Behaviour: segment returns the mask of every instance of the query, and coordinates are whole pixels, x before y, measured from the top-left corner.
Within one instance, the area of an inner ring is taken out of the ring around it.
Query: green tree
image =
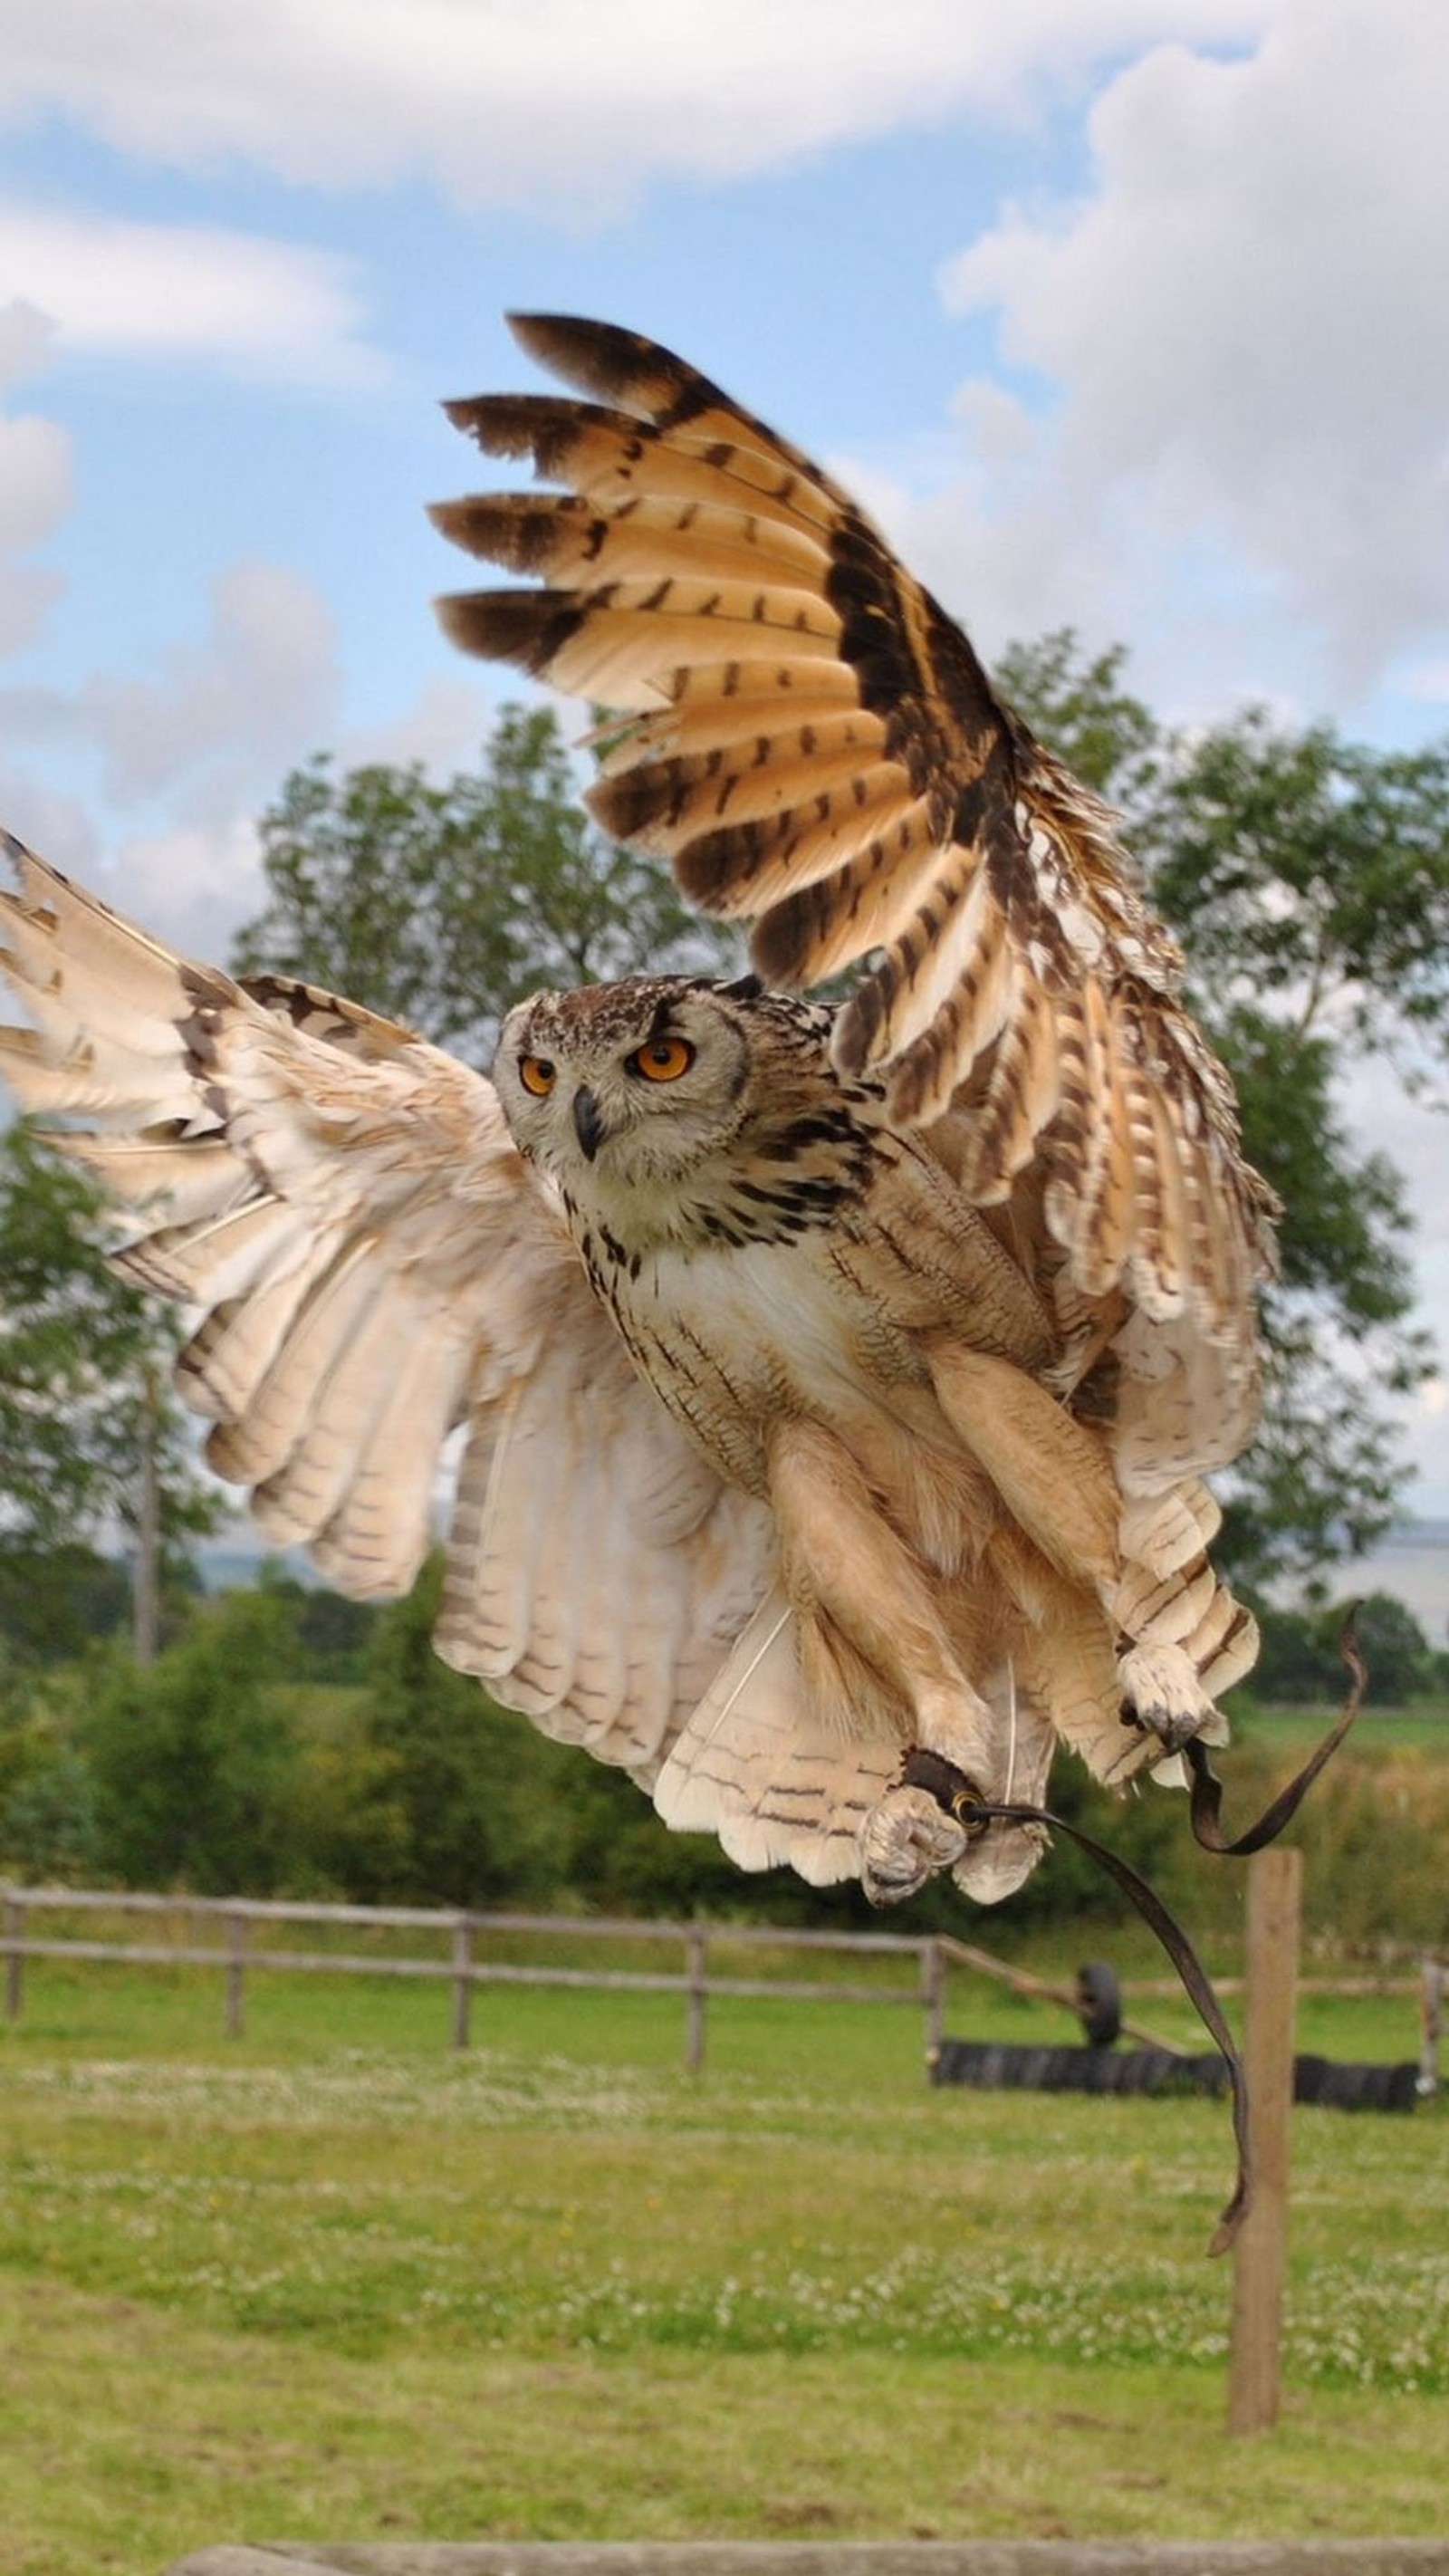
[[[280,1558],[266,1558],[257,1569],[257,1588],[289,1605],[297,1651],[299,1677],[328,1683],[357,1684],[365,1680],[369,1648],[380,1613],[375,1603],[354,1600],[327,1587],[301,1581]]]
[[[30,1725],[20,1746],[14,1776],[0,1803],[0,1860],[6,1872],[31,1883],[85,1885],[95,1877],[102,1861],[95,1786],[88,1764],[68,1737],[41,1722]]]
[[[0,1634],[18,1662],[27,1665],[49,1665],[69,1660],[93,1640],[109,1637],[124,1629],[131,1615],[131,1584],[123,1567],[82,1542],[70,1541],[44,1548],[15,1539],[0,1544]]]
[[[1128,649],[1119,644],[1086,658],[1074,630],[1065,627],[1031,642],[1016,642],[1006,647],[994,677],[1002,693],[1081,781],[1125,810],[1135,806],[1156,772],[1164,749],[1158,720],[1124,682]]]
[[[237,1591],[201,1609],[184,1637],[147,1669],[119,1656],[95,1676],[76,1722],[76,1741],[94,1784],[96,1833],[100,1862],[106,1875],[133,1886],[185,1886],[199,1893],[269,1894],[289,1884],[294,1844],[293,1805],[298,1766],[297,1715],[286,1690],[296,1663],[290,1605],[260,1592]]]
[[[1434,1688],[1436,1660],[1430,1642],[1411,1610],[1394,1596],[1377,1591],[1365,1597],[1356,1607],[1355,1626],[1358,1642],[1369,1675],[1366,1699],[1372,1705],[1397,1706]],[[1323,1626],[1336,1640],[1344,1619],[1342,1610],[1324,1613]]]
[[[442,1556],[433,1557],[408,1596],[382,1612],[372,1642],[362,1735],[378,1764],[375,1793],[389,1814],[373,1845],[387,1860],[369,1894],[378,1899],[486,1907],[550,1897],[560,1882],[560,1800],[579,1753],[550,1744],[523,1718],[497,1708],[477,1682],[444,1666],[431,1647],[442,1581]]]
[[[50,1553],[116,1535],[135,1551],[150,1519],[150,1494],[162,1567],[183,1557],[186,1543],[215,1525],[220,1503],[202,1480],[179,1407],[164,1389],[176,1341],[171,1317],[124,1282],[107,1258],[108,1238],[99,1195],[82,1174],[53,1155],[23,1120],[0,1137],[0,1497],[6,1550]]]
[[[583,812],[568,755],[550,709],[505,709],[478,770],[435,785],[417,764],[404,768],[373,765],[339,775],[325,756],[292,773],[259,825],[269,903],[238,935],[231,960],[238,974],[277,972],[303,977],[399,1019],[473,1061],[486,1059],[507,1009],[540,986],[567,988],[649,969],[701,969],[736,956],[737,940],[726,928],[700,922],[678,894],[667,872],[602,837]]]
[[[1342,1642],[1348,1606],[1340,1603],[1295,1611],[1265,1604],[1259,1611],[1263,1645],[1252,1682],[1253,1697],[1264,1702],[1313,1702],[1334,1704],[1342,1699],[1346,1681]],[[1436,1687],[1438,1659],[1418,1620],[1402,1602],[1378,1590],[1354,1604],[1354,1632],[1367,1669],[1366,1703],[1396,1707]]]
[[[1449,742],[1412,753],[1388,753],[1346,741],[1330,726],[1289,733],[1252,706],[1233,720],[1173,749],[1157,773],[1138,828],[1157,899],[1184,939],[1199,986],[1258,1000],[1305,1034],[1328,1030],[1361,1052],[1386,1054],[1413,1086],[1422,1083],[1432,1060],[1449,1055]]]
[[[1449,1043],[1449,748],[1402,756],[1345,743],[1328,727],[1288,734],[1253,707],[1204,735],[1173,735],[1125,688],[1120,648],[1089,660],[1063,632],[1004,656],[1000,685],[1033,724],[1125,816],[1125,836],[1189,959],[1188,999],[1238,1083],[1246,1151],[1282,1197],[1281,1278],[1263,1299],[1270,1362],[1261,1434],[1231,1479],[1222,1557],[1256,1580],[1366,1549],[1391,1520],[1405,1477],[1393,1405],[1428,1373],[1429,1344],[1411,1322],[1410,1220],[1401,1179],[1391,1162],[1356,1145],[1338,1102],[1343,1074],[1368,1052],[1384,1053],[1414,1086]]]

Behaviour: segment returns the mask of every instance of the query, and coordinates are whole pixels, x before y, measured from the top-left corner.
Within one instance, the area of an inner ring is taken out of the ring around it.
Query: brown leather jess
[[[969,1833],[983,1833],[992,1822],[1038,1823],[1069,1838],[1120,1885],[1162,1945],[1228,2070],[1237,2161],[1235,2185],[1207,2249],[1212,2256],[1230,2248],[1252,2202],[1252,2183],[1246,2075],[1238,2049],[1209,1978],[1185,1930],[1153,1888],[1121,1856],[1076,1825],[1044,1807],[982,1800],[970,1781],[945,1758],[922,1747],[912,1747],[904,1758],[903,1783],[926,1790]],[[1291,1821],[1308,1789],[1346,1736],[1361,1707],[1368,1677],[1349,1612],[1339,1647],[1350,1674],[1350,1687],[1337,1721],[1306,1762],[1272,1800],[1252,1826],[1229,1841],[1220,1824],[1223,1791],[1204,1745],[1194,1738],[1184,1749],[1191,1776],[1189,1821],[1200,1847],[1220,1857],[1245,1858],[1269,1845]]]

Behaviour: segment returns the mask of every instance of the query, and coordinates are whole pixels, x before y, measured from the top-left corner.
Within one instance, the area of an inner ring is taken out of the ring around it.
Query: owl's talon
[[[924,1788],[902,1785],[889,1789],[867,1813],[859,1833],[860,1872],[863,1889],[871,1904],[882,1907],[901,1903],[919,1891],[934,1875],[959,1861],[967,1849],[968,1834],[961,1824],[943,1809],[934,1795]]]
[[[1181,1645],[1136,1645],[1118,1658],[1118,1676],[1123,1688],[1123,1724],[1153,1736],[1166,1754],[1174,1754],[1199,1736],[1210,1742],[1226,1740],[1226,1724],[1203,1686],[1192,1658]]]
[[[978,1905],[997,1904],[1016,1892],[1033,1871],[1050,1843],[1050,1835],[1042,1825],[996,1822],[971,1844],[951,1873],[958,1890]]]
[[[860,1878],[869,1901],[878,1906],[898,1904],[918,1892],[934,1874],[949,1868],[959,1890],[977,1904],[994,1904],[1015,1892],[1034,1869],[1050,1839],[1042,1826],[981,1819],[965,1822],[942,1801],[942,1793],[910,1780],[887,1791],[869,1812],[860,1833]],[[956,1768],[938,1757],[913,1752],[909,1761],[920,1770],[931,1764],[952,1777],[941,1782],[945,1793],[962,1806],[979,1794]]]

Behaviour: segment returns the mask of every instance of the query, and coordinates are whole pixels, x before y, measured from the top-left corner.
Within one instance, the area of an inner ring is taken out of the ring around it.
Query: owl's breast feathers
[[[641,1374],[722,1473],[756,1493],[766,1492],[768,1438],[783,1419],[815,1419],[829,1424],[878,1471],[887,1424],[947,1453],[960,1449],[933,1395],[925,1338],[944,1333],[962,1348],[996,1355],[1034,1374],[1050,1368],[1059,1347],[1048,1313],[1028,1280],[922,1141],[891,1130],[876,1090],[841,1081],[821,1048],[807,1098],[783,1067],[758,1089],[761,1105],[731,1147],[669,1190],[648,1195],[613,1187],[604,1161],[564,1191],[569,1223],[595,1293],[610,1311]]]

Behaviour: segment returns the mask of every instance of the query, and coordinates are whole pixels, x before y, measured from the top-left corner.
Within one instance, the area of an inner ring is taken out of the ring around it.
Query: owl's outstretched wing
[[[490,455],[531,458],[539,478],[565,489],[477,496],[438,507],[436,524],[466,550],[543,580],[542,588],[474,591],[441,602],[443,623],[457,643],[620,712],[598,732],[605,756],[589,802],[605,829],[671,862],[680,885],[705,911],[752,919],[755,962],[770,981],[797,987],[860,968],[834,1037],[841,1070],[883,1069],[895,1118],[919,1125],[964,1108],[951,1158],[955,1177],[975,1204],[1026,1207],[1079,1300],[1118,1297],[1179,1346],[1212,1346],[1200,1414],[1233,1389],[1230,1455],[1252,1421],[1255,1289],[1270,1260],[1271,1195],[1241,1157],[1231,1084],[1180,1004],[1177,948],[1145,904],[1113,838],[1112,819],[998,698],[965,637],[836,482],[697,372],[644,338],[597,323],[531,315],[513,324],[527,350],[596,400],[504,395],[449,404],[450,417]]]
[[[766,1507],[724,1487],[633,1370],[544,1185],[513,1149],[491,1084],[394,1024],[300,984],[265,978],[245,985],[177,957],[7,839],[20,890],[0,895],[0,960],[32,1024],[0,1032],[0,1070],[54,1145],[86,1168],[129,1222],[121,1269],[196,1313],[177,1373],[184,1398],[212,1422],[206,1456],[219,1474],[249,1488],[257,1523],[276,1545],[305,1544],[330,1582],[361,1598],[405,1591],[432,1540],[441,1451],[454,1426],[466,1441],[450,1535],[439,1650],[541,1725],[650,1781],[771,1583],[775,1533]]]

